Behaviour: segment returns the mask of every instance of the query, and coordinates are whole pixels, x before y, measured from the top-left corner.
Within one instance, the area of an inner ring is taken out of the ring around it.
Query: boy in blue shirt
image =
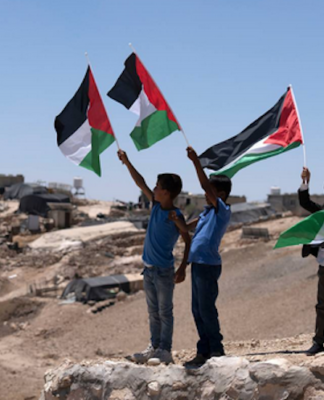
[[[169,211],[173,211],[179,220],[183,219],[180,210],[174,206],[173,201],[182,190],[182,180],[177,174],[158,174],[156,186],[153,191],[148,187],[144,179],[130,162],[124,151],[118,150],[119,159],[127,166],[131,176],[136,184],[153,204],[144,244],[143,256],[144,268],[144,289],[148,308],[151,337],[151,343],[143,352],[134,354],[130,359],[141,364],[152,358],[158,358],[162,362],[168,364],[173,361],[171,353],[173,328],[173,296],[174,284],[184,281],[186,268],[190,245],[190,238],[189,234],[178,229],[174,221],[169,219]],[[178,239],[180,233],[185,243],[185,249],[181,265],[175,274],[174,265],[173,249]]]
[[[208,179],[193,148],[188,147],[187,152],[195,167],[201,186],[205,192],[207,205],[198,218],[186,224],[183,220],[177,217],[176,213],[170,212],[170,217],[183,232],[195,229],[188,260],[192,265],[192,311],[199,336],[199,340],[197,344],[197,354],[193,359],[185,363],[185,367],[194,368],[203,365],[210,357],[225,355],[222,341],[223,337],[220,332],[220,327],[218,319],[218,313],[215,304],[218,294],[218,280],[221,274],[222,263],[219,251],[219,245],[228,225],[231,213],[230,208],[225,202],[231,191],[231,181],[227,176],[219,175]]]

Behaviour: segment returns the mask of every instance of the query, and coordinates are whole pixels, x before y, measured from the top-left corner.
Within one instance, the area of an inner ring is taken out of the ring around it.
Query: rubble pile
[[[141,255],[145,236],[145,232],[126,232],[118,236],[108,237],[98,240],[87,242],[82,249],[72,252],[62,267],[62,274],[67,277],[75,275],[91,277],[106,274],[122,274],[134,272],[138,268],[142,268],[142,264]]]
[[[66,254],[65,251],[58,252],[42,251],[36,249],[32,250],[26,250],[26,257],[21,257],[21,262],[28,266],[28,260],[34,260],[33,266],[44,266],[44,261],[47,266],[60,262],[57,273],[67,279],[71,279],[76,275],[84,277],[91,277],[110,274],[122,274],[134,272],[138,268],[142,268],[142,263],[141,256],[145,233],[139,232],[127,232],[97,240],[93,240],[82,244],[79,248],[73,249]],[[16,265],[20,265],[19,260]]]
[[[12,299],[6,301],[0,302],[0,338],[10,334],[16,331],[23,330],[27,328],[30,323],[30,321],[38,316],[44,304],[43,302],[36,299],[31,299],[25,296]]]
[[[62,259],[63,255],[50,252],[40,253],[30,251],[29,248],[17,249],[12,246],[10,249],[7,244],[2,244],[0,247],[0,268],[2,272],[6,272],[16,268],[26,267],[35,268],[44,268],[52,265],[58,262]]]

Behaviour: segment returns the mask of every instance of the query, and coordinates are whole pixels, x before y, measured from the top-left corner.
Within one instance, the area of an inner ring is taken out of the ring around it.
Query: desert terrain
[[[141,254],[145,231],[122,223],[116,232],[103,231],[97,235],[85,231],[76,235],[78,240],[53,236],[35,235],[16,238],[24,249],[18,251],[10,248],[3,242],[0,247],[0,400],[29,400],[38,399],[44,383],[43,377],[46,370],[58,365],[66,359],[78,362],[83,360],[122,359],[130,353],[143,349],[148,345],[149,335],[145,298],[142,290],[97,313],[86,312],[91,308],[88,304],[63,302],[59,297],[66,284],[77,274],[84,277],[142,272]],[[302,353],[310,344],[315,322],[315,311],[317,280],[317,264],[314,258],[301,259],[301,247],[272,250],[275,242],[281,232],[299,221],[299,217],[290,216],[258,223],[254,226],[268,228],[271,239],[241,239],[241,229],[232,230],[225,235],[222,245],[223,271],[219,284],[220,292],[217,302],[226,352],[230,355],[242,355],[253,361],[269,356],[302,360],[307,357]],[[174,311],[175,319],[173,351],[176,363],[181,363],[194,355],[197,336],[190,307],[190,267],[188,267],[186,281],[176,286],[174,298]],[[30,294],[30,288],[44,285],[56,277],[60,282],[58,292],[47,296],[37,296]],[[5,227],[17,205],[13,202],[0,215],[0,224]],[[95,204],[94,208],[85,206],[81,212],[95,215],[109,205]],[[179,241],[176,248],[176,266],[180,262],[184,244]],[[56,239],[65,245],[46,246],[43,242],[52,243]],[[103,228],[98,224],[98,231]]]

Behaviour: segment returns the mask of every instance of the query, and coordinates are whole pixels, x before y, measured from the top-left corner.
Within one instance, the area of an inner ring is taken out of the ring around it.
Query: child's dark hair
[[[226,201],[231,192],[232,187],[232,183],[230,178],[225,175],[213,175],[209,178],[209,182],[219,191],[224,191],[225,193],[225,201]]]
[[[171,198],[174,199],[179,195],[182,189],[182,181],[179,175],[169,173],[165,173],[163,174],[159,174],[157,178],[158,182],[160,183],[161,187],[169,192],[170,192]]]

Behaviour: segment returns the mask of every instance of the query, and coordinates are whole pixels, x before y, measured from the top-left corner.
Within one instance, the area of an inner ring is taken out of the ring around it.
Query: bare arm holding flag
[[[220,197],[218,192],[216,188],[211,184],[207,176],[202,167],[197,154],[193,148],[189,146],[187,149],[187,153],[188,157],[193,163],[195,167],[200,184],[202,188],[205,192],[211,204],[217,209],[217,198]]]
[[[133,179],[135,183],[143,192],[149,200],[149,201],[153,201],[153,194],[152,190],[148,187],[143,177],[134,167],[129,160],[127,156],[126,152],[120,149],[117,153],[119,158],[122,162],[124,164],[125,164],[129,171],[131,176]]]

